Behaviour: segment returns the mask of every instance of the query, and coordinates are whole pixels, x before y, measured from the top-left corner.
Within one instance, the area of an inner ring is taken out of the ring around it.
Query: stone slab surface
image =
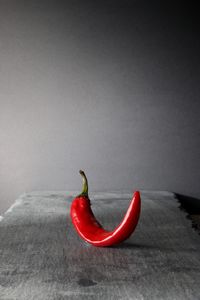
[[[141,191],[142,206],[141,217],[135,233],[125,242],[115,247],[105,248],[97,248],[88,244],[80,239],[73,227],[69,215],[70,204],[76,192],[27,192],[18,198],[13,206],[1,217],[0,226],[0,300],[38,300],[91,299],[99,300],[106,299],[149,299],[156,300],[167,299],[171,300],[176,299],[200,299],[200,237],[191,225],[191,221],[187,219],[185,211],[179,209],[180,204],[173,193],[167,192]],[[129,204],[132,193],[114,193],[91,193],[92,209],[101,223],[108,229],[114,228],[121,220]]]

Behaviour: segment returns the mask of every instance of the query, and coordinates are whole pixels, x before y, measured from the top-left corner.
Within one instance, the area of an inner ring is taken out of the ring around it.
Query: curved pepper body
[[[87,196],[81,195],[78,196],[73,200],[70,213],[73,224],[76,229],[78,233],[84,240],[93,245],[101,247],[110,246],[117,244],[127,239],[134,231],[137,225],[139,219],[141,207],[141,203],[140,194],[137,190],[134,194],[127,211],[122,221],[113,231],[109,231],[105,230],[95,217],[91,209],[90,200]]]

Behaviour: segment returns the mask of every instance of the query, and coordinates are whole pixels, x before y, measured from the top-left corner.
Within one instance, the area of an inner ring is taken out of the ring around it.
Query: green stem
[[[87,178],[84,172],[85,171],[80,170],[79,172],[82,177],[83,181],[82,191],[80,195],[88,196],[88,183]]]

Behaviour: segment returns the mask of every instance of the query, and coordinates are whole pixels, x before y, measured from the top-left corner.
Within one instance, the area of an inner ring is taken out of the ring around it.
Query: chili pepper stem
[[[87,178],[84,172],[85,171],[80,170],[79,172],[82,177],[83,183],[82,187],[82,191],[80,195],[80,196],[84,196],[88,197],[88,183]]]

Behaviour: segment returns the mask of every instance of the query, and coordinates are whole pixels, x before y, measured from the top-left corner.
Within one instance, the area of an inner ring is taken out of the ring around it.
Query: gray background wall
[[[180,2],[148,1],[40,1],[28,0],[10,1],[0,0],[0,212],[5,211],[18,195],[26,191],[39,190],[55,190],[81,189],[81,183],[78,171],[81,167],[88,174],[91,190],[115,190],[154,189],[168,190],[200,198],[199,180],[200,176],[200,159],[199,148],[200,144],[199,63],[199,32],[195,4],[191,7]]]

